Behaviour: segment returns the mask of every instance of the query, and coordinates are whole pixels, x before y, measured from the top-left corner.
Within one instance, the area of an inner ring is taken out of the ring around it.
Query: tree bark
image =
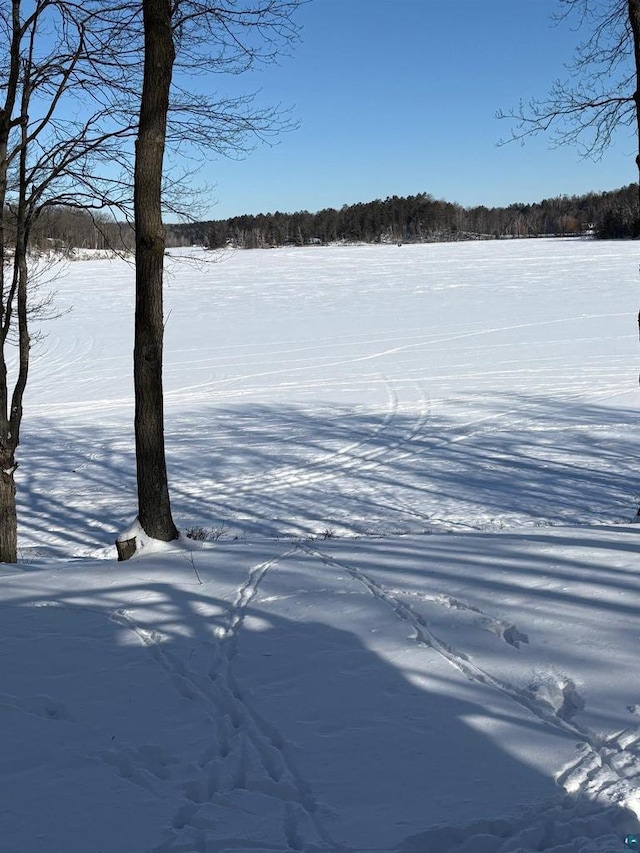
[[[163,271],[165,240],[161,206],[161,190],[169,95],[175,54],[171,24],[171,0],[142,0],[145,37],[144,74],[136,152],[134,183],[134,211],[136,230],[136,297],[134,363],[135,423],[139,521],[146,534],[152,538],[168,541],[179,537],[171,513],[165,453],[162,370],[163,358]]]
[[[17,528],[16,491],[14,477],[15,466],[14,461],[14,455],[12,451],[0,448],[0,562],[11,563],[17,562]]]
[[[27,129],[29,99],[31,94],[28,78],[28,62],[22,82],[19,122],[13,116],[20,87],[21,39],[20,0],[11,0],[11,35],[5,101],[0,110],[0,562],[17,563],[17,521],[15,471],[17,467],[15,456],[18,445],[22,413],[22,400],[28,372],[29,350],[26,297],[28,228],[25,199],[26,195]],[[8,185],[8,145],[11,128],[19,124],[21,133],[19,163],[18,198],[13,262],[6,264],[5,209]],[[18,298],[19,354],[18,381],[15,386],[9,411],[6,346],[13,309],[13,299],[17,289]]]
[[[638,214],[640,218],[640,0],[628,0],[628,14],[633,38],[634,62],[636,85],[634,96],[637,139],[637,148],[636,163],[638,171]]]

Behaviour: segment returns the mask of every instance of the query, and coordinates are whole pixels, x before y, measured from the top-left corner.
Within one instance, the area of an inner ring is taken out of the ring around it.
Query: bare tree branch
[[[561,8],[554,18],[557,25],[573,24],[575,28],[586,32],[586,37],[578,46],[572,59],[567,65],[567,78],[556,80],[546,98],[520,102],[519,107],[497,112],[497,118],[510,120],[512,126],[510,136],[498,144],[522,140],[541,133],[548,134],[554,145],[575,145],[584,157],[599,158],[610,145],[617,128],[634,126],[636,120],[634,42],[629,13],[629,0],[558,0]]]

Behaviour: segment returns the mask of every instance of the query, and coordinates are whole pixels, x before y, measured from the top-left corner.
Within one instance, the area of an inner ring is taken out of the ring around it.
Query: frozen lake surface
[[[364,246],[211,253],[195,250],[167,260],[165,369],[167,448],[175,518],[181,529],[204,528],[211,542],[148,543],[135,561],[116,564],[113,539],[136,515],[131,382],[134,268],[120,259],[72,262],[56,284],[56,307],[73,310],[43,328],[47,336],[34,348],[18,474],[21,563],[0,569],[0,732],[0,847],[4,853],[291,853],[611,853],[622,850],[624,833],[640,831],[640,700],[638,532],[632,522],[638,503],[638,244],[532,240],[408,246]]]
[[[340,535],[498,529],[505,527],[627,519],[636,499],[634,436],[638,408],[637,255],[636,245],[558,239],[478,243],[264,250],[210,254],[194,250],[187,261],[170,260],[166,299],[167,451],[181,526],[212,525],[246,536],[297,536],[330,530]],[[131,513],[134,482],[131,380],[133,269],[121,261],[75,262],[58,286],[58,304],[74,310],[48,327],[47,341],[37,350],[28,394],[24,452],[29,464],[27,514],[42,491],[49,496],[52,481],[64,508],[60,520],[50,502],[45,532],[35,523],[23,526],[22,545],[106,545]],[[78,512],[71,543],[66,512]]]

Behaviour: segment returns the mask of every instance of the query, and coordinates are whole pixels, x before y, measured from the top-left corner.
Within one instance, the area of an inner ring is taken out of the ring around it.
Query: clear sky
[[[509,135],[509,122],[495,119],[496,110],[517,106],[520,98],[545,97],[554,79],[566,76],[565,65],[581,35],[565,23],[556,26],[551,17],[558,9],[557,0],[309,0],[296,15],[302,27],[301,41],[280,65],[236,78],[215,77],[220,93],[261,90],[260,103],[291,106],[300,129],[281,136],[276,147],[260,147],[240,162],[212,158],[199,176],[213,188],[208,218],[224,218],[245,213],[323,209],[395,195],[405,196],[422,192],[467,206],[530,202],[557,195],[612,189],[635,181],[635,138],[628,128],[619,133],[615,146],[600,161],[584,160],[574,148],[553,148],[544,137],[499,148],[496,142]]]

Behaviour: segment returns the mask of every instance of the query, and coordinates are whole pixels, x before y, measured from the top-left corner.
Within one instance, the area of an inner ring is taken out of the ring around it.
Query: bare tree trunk
[[[20,159],[20,179],[14,263],[14,284],[17,291],[18,326],[18,348],[19,352],[18,373],[11,400],[11,407],[8,420],[2,419],[3,435],[0,441],[0,562],[17,562],[17,521],[15,471],[18,466],[15,457],[19,442],[23,409],[22,402],[27,381],[29,365],[30,343],[27,315],[27,285],[28,281],[27,250],[29,229],[24,195],[26,186],[25,173],[27,148],[24,144]],[[6,365],[2,366],[6,377]],[[25,133],[25,125],[23,124],[23,137]]]
[[[19,338],[19,374],[25,381],[28,369],[29,345],[26,314],[26,248],[28,236],[25,202],[26,134],[27,112],[30,90],[24,83],[20,111],[21,143],[19,163],[19,183],[14,258],[11,264],[6,264],[6,239],[4,211],[8,184],[8,144],[11,127],[17,123],[12,116],[17,97],[20,56],[20,0],[12,0],[12,23],[9,70],[5,103],[0,112],[0,331],[0,562],[17,563],[17,520],[15,474],[16,464],[15,455],[19,440],[24,384],[14,391],[10,412],[7,376],[6,344],[11,322],[14,294],[18,292]]]
[[[633,44],[636,86],[634,94],[636,126],[637,138],[637,148],[636,163],[638,171],[638,216],[640,219],[640,0],[628,0],[628,10],[629,18],[633,39]]]
[[[629,21],[632,33],[636,84],[634,95],[637,141],[637,147],[636,164],[638,171],[638,199],[637,218],[638,228],[640,228],[640,0],[628,0],[628,9]],[[638,316],[639,330],[640,333],[640,312]],[[637,515],[640,519],[640,508],[637,509]]]
[[[17,528],[16,495],[14,476],[14,454],[12,450],[0,447],[0,562],[17,563]]]
[[[163,358],[163,272],[165,237],[161,207],[161,190],[169,95],[175,53],[171,25],[171,0],[142,0],[145,37],[145,61],[134,179],[134,210],[136,229],[136,302],[134,359],[135,421],[139,521],[146,534],[153,538],[168,541],[179,537],[171,513],[165,455],[162,370]]]

